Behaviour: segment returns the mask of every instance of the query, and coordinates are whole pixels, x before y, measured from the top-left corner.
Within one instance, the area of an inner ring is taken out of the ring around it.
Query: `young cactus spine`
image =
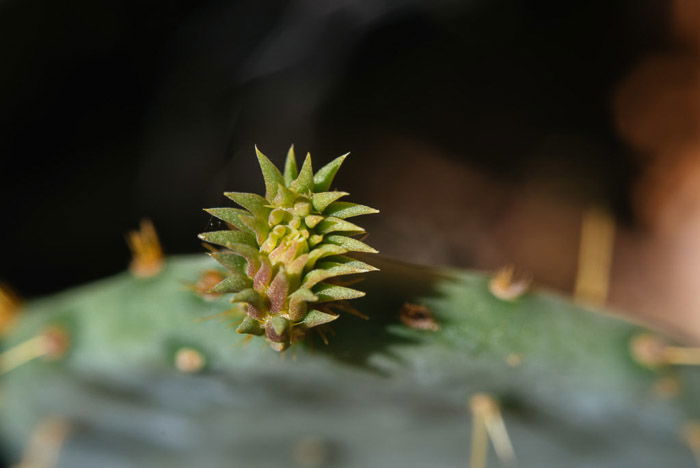
[[[265,183],[265,196],[233,192],[224,194],[242,208],[215,208],[204,210],[227,223],[231,229],[200,234],[200,239],[225,248],[209,254],[227,269],[226,278],[211,289],[215,293],[234,293],[230,301],[246,314],[237,329],[238,333],[264,336],[274,350],[281,351],[303,338],[310,329],[330,322],[340,317],[336,309],[347,309],[347,300],[363,296],[363,292],[338,284],[334,280],[339,276],[364,273],[378,269],[346,255],[353,252],[377,253],[374,249],[352,236],[364,233],[364,229],[346,220],[351,217],[379,212],[373,208],[338,200],[349,193],[329,190],[336,174],[347,154],[336,158],[314,174],[309,153],[298,170],[293,145],[288,152],[283,174],[264,154],[255,148]]]

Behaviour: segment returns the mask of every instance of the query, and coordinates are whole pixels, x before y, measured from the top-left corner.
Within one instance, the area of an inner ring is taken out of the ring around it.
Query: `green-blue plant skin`
[[[308,346],[295,346],[281,356],[270,351],[264,340],[247,341],[214,320],[200,322],[200,318],[225,310],[227,298],[203,299],[186,286],[217,264],[202,254],[168,259],[160,275],[141,279],[125,273],[49,297],[28,301],[17,327],[0,344],[5,350],[37,335],[49,325],[65,326],[71,338],[71,351],[60,361],[35,360],[0,378],[0,442],[9,461],[17,461],[33,430],[44,417],[57,414],[75,424],[60,455],[59,467],[94,467],[97,456],[105,465],[159,467],[301,466],[293,459],[294,445],[309,437],[316,437],[329,449],[331,458],[323,466],[409,468],[466,466],[471,420],[466,403],[474,392],[487,392],[502,402],[502,412],[520,468],[551,466],[620,468],[695,467],[691,453],[678,434],[686,421],[700,418],[700,368],[671,366],[649,369],[639,364],[629,350],[630,339],[643,331],[640,327],[581,307],[560,296],[535,290],[510,303],[490,294],[488,277],[481,274],[414,266],[372,255],[372,262],[381,269],[362,282],[367,295],[355,301],[371,318],[341,317],[327,346],[312,336]],[[405,302],[428,306],[440,327],[437,331],[413,329],[400,321],[397,312]],[[174,365],[174,351],[183,347],[196,349],[206,356],[207,368],[199,375],[184,374]],[[659,378],[677,379],[679,392],[672,397],[654,394]],[[522,358],[514,368],[506,360],[513,352]]]

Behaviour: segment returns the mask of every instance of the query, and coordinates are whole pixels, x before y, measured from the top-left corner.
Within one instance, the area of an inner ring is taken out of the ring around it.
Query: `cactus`
[[[211,289],[214,294],[232,293],[230,316],[245,314],[236,331],[243,334],[264,335],[272,348],[279,352],[303,338],[309,330],[337,320],[340,311],[355,311],[347,304],[347,300],[362,297],[364,293],[338,283],[337,277],[377,270],[373,266],[345,255],[351,252],[377,252],[352,236],[363,233],[364,229],[346,220],[351,217],[379,212],[372,208],[339,200],[349,193],[329,190],[337,172],[347,155],[340,156],[313,174],[311,155],[307,155],[299,171],[293,145],[288,152],[283,174],[256,146],[256,152],[265,182],[265,197],[254,194],[231,192],[224,195],[243,208],[216,208],[204,210],[230,225],[230,229],[199,234],[202,240],[225,248],[210,255],[228,270],[225,278]]]
[[[500,461],[524,467],[692,467],[700,456],[700,369],[699,349],[674,346],[655,332],[547,292],[531,290],[529,281],[516,281],[513,269],[494,275],[406,264],[374,255],[369,266],[364,256],[374,250],[350,236],[362,230],[344,219],[376,210],[338,201],[345,193],[328,191],[343,156],[313,174],[310,156],[298,172],[292,148],[283,174],[258,151],[266,187],[265,197],[248,194],[226,194],[245,209],[221,208],[207,210],[230,225],[228,230],[201,234],[203,240],[226,248],[206,255],[163,258],[153,227],[144,221],[141,232],[128,236],[138,256],[127,273],[26,304],[18,319],[6,320],[0,348],[0,444],[11,461],[20,460],[23,446],[30,446],[22,464],[36,466],[50,454],[61,467],[125,466],[162,467],[427,467],[486,467],[489,438]],[[337,276],[377,270],[363,282],[366,295],[338,283]],[[210,317],[228,320],[241,313],[237,335]],[[337,313],[353,310],[344,300],[351,299],[366,316]],[[318,335],[307,333],[330,326],[334,327]],[[265,336],[265,340],[246,340],[252,335]]]
[[[407,265],[377,257],[372,260],[381,270],[363,282],[368,295],[355,302],[371,319],[341,316],[327,345],[314,336],[278,356],[261,341],[248,342],[214,321],[200,322],[198,318],[227,310],[226,297],[203,298],[187,287],[216,265],[212,260],[197,256],[169,258],[159,275],[143,279],[127,273],[54,296],[29,302],[19,323],[1,345],[7,350],[51,327],[62,327],[70,338],[70,347],[60,360],[34,360],[0,377],[0,437],[11,459],[16,461],[33,428],[49,414],[72,423],[59,459],[60,467],[103,466],[221,466],[446,467],[467,466],[471,421],[466,405],[469,396],[484,392],[497,399],[520,467],[562,466],[573,467],[694,467],[691,451],[679,434],[685,424],[700,415],[700,374],[697,368],[641,359],[631,346],[645,329],[581,307],[553,294],[533,290],[509,301],[500,299],[489,290],[490,278],[482,274]]]

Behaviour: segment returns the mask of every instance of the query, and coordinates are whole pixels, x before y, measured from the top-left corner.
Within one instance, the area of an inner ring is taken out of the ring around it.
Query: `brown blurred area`
[[[669,21],[654,51],[638,59],[610,90],[609,111],[615,132],[635,162],[628,187],[629,214],[617,217],[607,302],[613,309],[670,331],[692,341],[700,341],[700,0],[673,0],[658,21]],[[368,185],[363,193],[367,200],[377,200],[384,214],[372,222],[372,241],[381,247],[383,253],[423,263],[466,266],[491,271],[511,264],[531,274],[539,284],[571,295],[577,279],[583,215],[592,207],[610,208],[611,200],[590,189],[571,168],[538,164],[518,168],[518,181],[507,180],[462,162],[442,149],[403,136],[378,138],[368,151],[372,154],[402,154],[401,162],[375,158],[380,163],[371,169],[375,184]],[[554,135],[534,151],[569,153],[591,143],[568,135]],[[595,172],[582,177],[596,178]],[[358,170],[354,177],[364,177]]]

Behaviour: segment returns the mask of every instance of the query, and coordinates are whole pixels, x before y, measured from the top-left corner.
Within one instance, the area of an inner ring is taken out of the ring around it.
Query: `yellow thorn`
[[[433,315],[431,310],[425,306],[417,304],[408,303],[404,303],[399,312],[399,318],[402,323],[408,327],[420,330],[437,331],[441,328],[440,327]]]
[[[0,335],[6,334],[15,323],[20,311],[21,302],[18,296],[7,285],[0,283]]]
[[[218,318],[220,319],[229,318],[233,318],[240,317],[246,313],[239,308],[235,307],[218,313],[194,319],[195,322],[203,322]],[[231,328],[238,327],[240,323],[232,323],[230,326]]]
[[[18,367],[39,357],[44,357],[56,359],[62,356],[68,348],[69,344],[68,336],[63,329],[56,327],[50,327],[40,334],[25,341],[1,353],[0,354],[0,375],[6,374]]]
[[[43,335],[38,335],[13,347],[5,351],[0,354],[0,375],[6,374],[21,365],[46,354]]]
[[[162,270],[164,262],[164,256],[156,231],[152,222],[148,218],[141,221],[139,230],[129,232],[127,235],[127,242],[132,253],[132,259],[129,269],[135,276],[144,278],[155,276]]]
[[[666,362],[671,364],[686,365],[700,365],[700,347],[689,347],[667,346],[664,354]]]
[[[529,290],[531,285],[531,278],[525,278],[515,279],[515,270],[513,266],[507,266],[498,270],[489,283],[489,290],[493,295],[502,300],[509,301],[513,301],[519,298]]]
[[[469,463],[469,468],[486,468],[487,457],[488,453],[488,436],[484,420],[483,411],[479,411],[482,404],[475,395],[470,401],[470,405],[472,412],[472,426],[471,449]]]
[[[696,421],[691,421],[686,423],[682,429],[681,434],[682,437],[685,441],[692,452],[696,460],[696,464],[700,467],[700,422]]]
[[[202,353],[195,349],[187,347],[183,347],[176,352],[175,359],[175,365],[178,370],[185,373],[195,373],[201,371],[206,364],[206,360]]]
[[[192,284],[186,284],[187,288],[193,291],[205,300],[212,300],[221,296],[221,293],[215,293],[210,290],[225,279],[225,274],[218,270],[205,270],[200,275],[196,283]]]
[[[584,212],[582,222],[578,262],[578,270],[576,275],[574,296],[576,301],[600,306],[606,302],[608,295],[616,227],[614,218],[608,211],[597,207],[592,207]]]
[[[503,463],[514,464],[515,460],[514,451],[497,401],[490,395],[483,393],[476,393],[470,400],[469,404],[472,414],[472,439],[471,443],[470,468],[485,468],[488,454],[488,438],[492,443],[496,454]]]
[[[649,367],[657,367],[665,365],[700,365],[700,347],[691,347],[669,346],[664,341],[657,337],[647,333],[643,333],[633,337],[630,343],[630,350],[633,357],[640,363]]]
[[[57,465],[60,452],[70,431],[70,425],[67,421],[53,417],[50,417],[40,422],[33,431],[29,441],[19,464],[15,468],[52,468]]]

